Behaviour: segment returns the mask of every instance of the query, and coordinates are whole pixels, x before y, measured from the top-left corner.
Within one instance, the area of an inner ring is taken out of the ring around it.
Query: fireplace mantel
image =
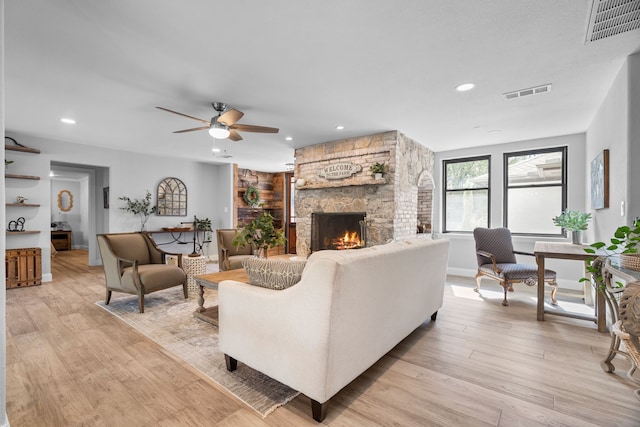
[[[353,181],[334,181],[324,182],[306,183],[301,186],[296,186],[296,190],[322,189],[327,188],[334,188],[354,186],[375,185],[384,185],[388,183],[388,181],[386,178],[378,179],[371,178],[370,180],[362,181],[363,180]]]

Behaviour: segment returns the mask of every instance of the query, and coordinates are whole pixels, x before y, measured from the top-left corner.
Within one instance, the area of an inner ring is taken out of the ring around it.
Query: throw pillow
[[[300,281],[306,261],[295,261],[276,259],[270,259],[253,257],[249,257],[242,261],[243,266],[248,276],[250,284],[277,290],[285,289],[292,286]]]

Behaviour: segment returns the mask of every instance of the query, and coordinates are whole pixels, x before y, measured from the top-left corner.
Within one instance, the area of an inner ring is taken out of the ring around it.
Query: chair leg
[[[188,299],[188,287],[186,281],[183,285],[183,291],[185,300],[186,299]]]
[[[556,292],[557,294],[557,283],[554,282],[550,284],[551,286],[551,295],[550,293],[551,299],[551,304],[553,305],[557,305]]]
[[[504,289],[504,298],[502,302],[503,307],[504,306],[508,306],[509,304],[507,297],[508,290],[511,288],[512,290],[512,285],[508,282],[503,282],[502,285]]]
[[[139,309],[139,313],[144,313],[144,293],[140,292],[138,295]]]
[[[615,371],[615,367],[611,362],[615,357],[618,351],[620,344],[620,338],[616,335],[612,335],[612,339],[610,345],[609,351],[606,357],[600,364],[600,365],[604,372],[611,373]]]
[[[475,276],[477,284],[474,290],[474,291],[479,293],[480,289],[481,282],[482,276],[479,274],[478,274]]]
[[[112,294],[112,291],[108,289],[106,289],[105,305],[109,305]]]

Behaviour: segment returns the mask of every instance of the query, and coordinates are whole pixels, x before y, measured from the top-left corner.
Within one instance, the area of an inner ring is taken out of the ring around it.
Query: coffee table
[[[225,280],[233,280],[245,283],[248,283],[248,277],[246,271],[243,269],[237,269],[233,270],[230,270],[202,275],[194,276],[199,289],[198,300],[198,306],[194,312],[194,316],[200,319],[208,322],[218,327],[218,305],[208,307],[204,307],[204,288],[216,289],[217,291],[219,283]]]

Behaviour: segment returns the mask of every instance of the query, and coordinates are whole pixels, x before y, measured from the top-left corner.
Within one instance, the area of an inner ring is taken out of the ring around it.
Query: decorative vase
[[[572,231],[572,244],[579,245],[581,245],[581,231]]]
[[[376,180],[378,180],[382,179],[383,175],[382,173],[375,173],[374,176]]]
[[[253,251],[254,256],[258,258],[268,258],[268,252],[267,254],[268,248],[264,247],[255,247]]]

